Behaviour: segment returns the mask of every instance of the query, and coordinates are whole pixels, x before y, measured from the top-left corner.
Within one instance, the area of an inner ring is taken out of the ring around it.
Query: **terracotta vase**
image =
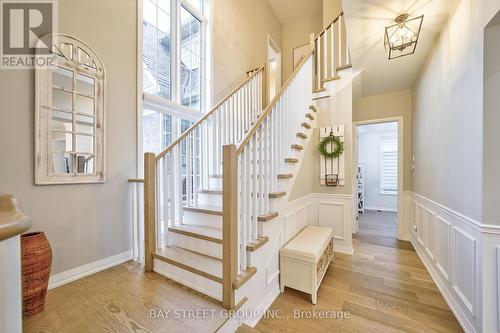
[[[43,232],[33,232],[21,235],[21,252],[22,274],[23,302],[23,317],[29,317],[44,310],[45,301],[48,285],[52,260],[52,251],[49,243]]]

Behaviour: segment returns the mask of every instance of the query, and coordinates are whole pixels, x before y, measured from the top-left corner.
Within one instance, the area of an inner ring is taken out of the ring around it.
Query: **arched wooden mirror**
[[[53,66],[46,68],[36,68],[35,88],[36,92],[35,137],[35,183],[40,185],[49,184],[94,183],[105,181],[105,70],[102,62],[98,55],[88,45],[73,37],[63,34],[56,34],[52,36],[52,44]]]

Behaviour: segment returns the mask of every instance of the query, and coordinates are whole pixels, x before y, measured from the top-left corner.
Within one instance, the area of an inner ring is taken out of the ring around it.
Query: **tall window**
[[[381,136],[380,141],[380,194],[388,194],[397,195],[398,171],[398,149],[397,136],[391,135]]]
[[[144,152],[153,152],[158,153],[174,140],[195,121],[201,116],[203,111],[206,74],[205,71],[207,67],[205,63],[207,21],[204,16],[208,9],[205,0],[143,0],[143,59],[142,63],[143,79],[143,142]]]
[[[143,0],[143,87],[146,102],[149,96],[156,96],[201,112],[204,72],[203,53],[206,37],[204,31],[203,0]]]
[[[190,12],[182,5],[181,12],[181,29],[180,34],[181,40],[180,44],[181,54],[181,74],[180,87],[181,101],[182,105],[198,110],[200,109],[201,87],[201,22]]]
[[[171,99],[172,95],[171,88],[171,19],[170,21],[171,4],[169,0],[144,0],[143,8],[143,89],[145,93]]]

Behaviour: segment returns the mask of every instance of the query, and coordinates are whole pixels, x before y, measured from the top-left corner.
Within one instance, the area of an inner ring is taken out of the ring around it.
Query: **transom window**
[[[61,34],[54,37],[55,42],[51,50],[55,57],[55,62],[53,68],[36,68],[36,91],[37,95],[36,118],[36,184],[104,182],[104,68],[99,58],[92,49],[77,39]]]

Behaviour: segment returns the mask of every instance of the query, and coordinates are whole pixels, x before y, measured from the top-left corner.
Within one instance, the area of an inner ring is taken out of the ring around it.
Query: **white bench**
[[[333,258],[333,228],[313,226],[307,226],[294,238],[280,250],[280,289],[282,294],[286,286],[310,294],[312,299],[312,303],[316,305],[317,299],[317,291],[329,265]]]

